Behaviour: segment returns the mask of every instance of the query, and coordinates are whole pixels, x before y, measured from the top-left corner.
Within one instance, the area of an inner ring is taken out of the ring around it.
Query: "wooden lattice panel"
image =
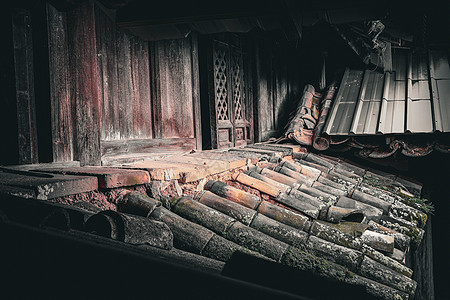
[[[227,54],[226,50],[220,47],[215,47],[214,52],[214,75],[215,93],[216,111],[217,117],[219,121],[229,120],[228,96],[227,81]]]
[[[235,120],[244,120],[244,112],[242,103],[243,95],[242,69],[242,61],[240,53],[233,53],[231,57],[231,64],[232,82],[233,94],[234,116]]]

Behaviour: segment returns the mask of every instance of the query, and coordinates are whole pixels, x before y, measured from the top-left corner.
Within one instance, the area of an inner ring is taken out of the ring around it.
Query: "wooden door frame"
[[[239,145],[253,143],[253,98],[251,68],[250,60],[248,58],[248,54],[245,50],[245,44],[241,47],[233,46],[230,42],[217,39],[215,35],[203,36],[201,40],[201,47],[203,51],[201,58],[201,62],[203,61],[204,67],[200,69],[201,74],[202,88],[202,97],[208,98],[202,100],[203,119],[207,119],[205,123],[209,122],[208,131],[205,127],[202,135],[209,135],[211,142],[211,148],[215,149],[220,148],[224,148],[224,146],[220,147],[219,136],[219,128],[230,130],[229,134],[230,138],[229,143],[230,147],[236,145],[236,127],[243,128],[244,142]],[[227,100],[229,120],[223,121],[217,119],[214,64],[215,58],[214,56],[216,44],[221,44],[226,48],[227,75],[230,79],[227,78],[226,84],[227,92]],[[241,81],[245,83],[243,90],[244,96],[241,103],[244,108],[243,116],[245,121],[235,121],[235,107],[232,82],[231,65],[231,56],[234,52],[238,53],[241,57],[242,72],[240,73]],[[245,82],[243,73],[246,75]]]

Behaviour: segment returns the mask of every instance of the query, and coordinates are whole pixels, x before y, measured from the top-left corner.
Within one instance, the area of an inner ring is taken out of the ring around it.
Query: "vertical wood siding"
[[[71,102],[69,86],[69,63],[67,37],[67,33],[66,14],[58,11],[51,5],[47,5],[47,24],[48,36],[49,58],[49,80],[51,100],[52,146],[53,144],[53,158],[54,162],[73,161],[73,145],[72,140],[73,136],[72,127]]]
[[[98,93],[97,78],[97,63],[94,14],[94,6],[92,2],[83,2],[67,16],[68,40],[69,59],[71,86],[70,93],[72,101],[72,116],[75,120],[74,125],[74,145],[75,152],[74,158],[78,159],[81,165],[100,165],[100,97]]]
[[[60,12],[48,4],[47,13],[50,80],[50,94],[52,105],[52,119],[53,161],[80,160],[82,165],[90,164],[98,165],[102,156],[136,152],[159,152],[166,150],[201,148],[197,39],[193,37],[177,40],[154,42],[150,44],[118,28],[106,10],[90,0],[67,12]]]
[[[156,138],[171,138],[175,137],[194,138],[193,95],[192,60],[191,53],[192,49],[191,44],[191,39],[185,38],[186,39],[157,41],[150,43],[151,66],[151,83],[154,88],[152,96],[154,111],[154,133]]]
[[[151,106],[149,74],[148,43],[117,29],[114,22],[100,7],[95,7],[96,34],[99,80],[99,90],[102,96],[102,121],[101,140],[108,141],[115,140],[152,138]]]
[[[12,21],[12,27],[14,54],[14,58],[16,90],[18,137],[19,163],[34,163],[38,162],[37,137],[35,123],[36,117],[35,113],[34,76],[33,51],[32,38],[31,15],[29,12],[19,12],[13,14]]]
[[[280,137],[283,133],[284,128],[290,116],[290,112],[295,110],[296,101],[298,101],[298,93],[300,69],[293,50],[289,46],[276,43],[270,40],[255,37],[254,42],[254,70],[253,87],[255,111],[255,141],[265,141],[272,137]]]

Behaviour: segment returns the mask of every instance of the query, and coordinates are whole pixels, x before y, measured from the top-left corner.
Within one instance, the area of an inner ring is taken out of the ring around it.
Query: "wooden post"
[[[201,117],[200,96],[199,57],[198,50],[198,37],[196,32],[192,32],[190,42],[191,40],[191,61],[192,65],[191,69],[192,79],[192,90],[193,110],[194,136],[196,140],[196,149],[200,151],[202,150],[202,121]]]
[[[72,105],[74,124],[74,128],[75,152],[74,159],[79,160],[81,165],[100,165],[101,161],[100,140],[100,98],[98,94],[97,57],[95,32],[94,9],[93,1],[88,1],[81,4],[67,15],[68,38],[69,48],[70,78],[71,82],[70,93],[72,100]]]
[[[67,22],[66,13],[59,11],[49,4],[47,4],[48,47],[49,59],[49,79],[51,110],[51,119],[53,162],[73,161],[73,127],[71,109],[69,62],[67,36]]]
[[[15,78],[17,107],[19,164],[38,163],[38,157],[35,107],[34,80],[33,48],[32,41],[32,30],[30,13],[28,11],[15,13],[12,18],[12,26],[14,53]]]

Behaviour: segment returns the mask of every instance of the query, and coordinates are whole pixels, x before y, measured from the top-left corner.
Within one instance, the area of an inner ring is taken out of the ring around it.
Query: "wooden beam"
[[[38,163],[38,157],[36,125],[35,106],[34,81],[33,48],[32,37],[31,15],[29,11],[15,12],[12,18],[12,26],[14,54],[15,77],[17,109],[19,162],[20,164],[29,163]]]
[[[115,155],[134,152],[139,153],[159,153],[181,151],[187,151],[191,150],[195,148],[195,138],[166,138],[164,139],[144,139],[122,140],[102,141],[101,146],[101,152],[103,156],[108,155]]]
[[[152,120],[153,138],[162,138],[163,134],[162,121],[162,117],[161,113],[162,109],[160,98],[161,98],[161,89],[160,84],[161,78],[159,70],[160,68],[159,64],[158,49],[158,42],[149,42],[150,66],[150,78],[151,90],[152,116]]]
[[[192,87],[193,109],[194,134],[196,141],[196,150],[202,150],[202,126],[200,100],[200,82],[199,67],[198,44],[198,38],[197,33],[193,32],[191,35],[191,46],[192,80]]]
[[[71,107],[71,101],[69,85],[68,68],[69,64],[67,37],[66,13],[59,11],[49,4],[47,4],[48,47],[49,59],[49,72],[51,107],[52,142],[53,146],[53,162],[73,161],[73,143]]]
[[[98,94],[97,58],[95,32],[94,11],[93,1],[88,1],[81,4],[67,15],[67,19],[70,66],[72,108],[74,121],[74,133],[75,145],[74,158],[80,161],[80,165],[100,165],[100,116],[101,112],[100,107],[100,98]]]

